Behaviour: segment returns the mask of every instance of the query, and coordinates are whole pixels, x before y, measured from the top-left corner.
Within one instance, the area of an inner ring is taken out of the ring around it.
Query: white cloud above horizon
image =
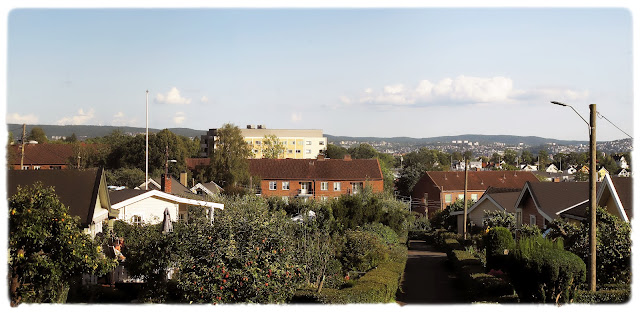
[[[299,113],[295,113],[295,112],[291,114],[291,121],[294,122],[298,122],[302,121],[302,114],[298,112]]]
[[[136,118],[128,119],[122,111],[120,111],[114,115],[112,121],[111,120],[111,125],[116,126],[126,126],[135,125],[137,121],[137,119]]]
[[[39,119],[38,117],[33,114],[21,115],[17,113],[13,113],[11,114],[7,114],[6,118],[6,122],[8,123],[17,124],[37,124]]]
[[[183,112],[176,112],[176,114],[173,118],[173,120],[176,125],[180,125],[183,124],[186,119],[185,113]]]
[[[191,98],[182,97],[179,90],[175,87],[172,87],[170,91],[165,94],[158,93],[154,99],[155,103],[160,104],[183,105],[191,103]]]
[[[384,86],[379,92],[371,88],[366,88],[360,95],[351,97],[343,95],[339,97],[341,105],[360,104],[383,108],[398,107],[417,107],[451,105],[486,104],[510,104],[531,101],[549,101],[546,99],[573,100],[585,99],[590,93],[586,90],[574,90],[565,88],[549,87],[526,90],[514,89],[514,84],[511,78],[501,76],[489,77],[475,77],[461,75],[455,78],[445,78],[435,83],[428,80],[420,80],[413,89],[401,83]]]
[[[89,121],[94,118],[94,114],[95,112],[93,108],[89,109],[86,113],[82,108],[77,111],[78,114],[70,117],[62,117],[64,118],[58,120],[57,123],[59,125],[83,125],[87,123]]]
[[[207,103],[209,102],[209,98],[206,96],[202,96],[200,100],[201,103]]]

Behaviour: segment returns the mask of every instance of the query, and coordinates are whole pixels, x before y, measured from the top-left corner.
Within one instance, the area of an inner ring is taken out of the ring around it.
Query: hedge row
[[[342,289],[322,289],[320,293],[314,295],[317,300],[322,303],[329,304],[366,303],[384,303],[393,302],[403,274],[407,258],[407,248],[398,246],[394,248],[389,261],[382,263],[376,268],[368,272],[358,280],[354,282],[353,286]]]
[[[575,295],[574,302],[577,303],[624,303],[628,301],[630,297],[630,289],[615,289],[613,290],[599,290],[595,292],[586,291],[582,290],[578,290]]]
[[[517,302],[517,298],[513,298],[514,291],[512,286],[507,282],[500,278],[484,273],[484,268],[480,260],[471,253],[463,250],[453,250],[449,258],[452,262],[457,275],[474,302]]]

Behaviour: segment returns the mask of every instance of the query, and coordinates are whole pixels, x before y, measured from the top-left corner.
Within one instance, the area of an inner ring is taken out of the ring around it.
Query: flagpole
[[[147,89],[146,91],[146,150],[145,157],[146,161],[145,166],[145,190],[148,190],[148,183],[149,179],[148,174],[148,141],[149,137],[148,126],[148,95],[149,91]]]

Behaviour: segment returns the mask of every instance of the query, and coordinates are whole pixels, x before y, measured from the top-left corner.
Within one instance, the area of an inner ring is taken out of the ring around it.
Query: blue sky
[[[236,125],[265,124],[270,128],[318,128],[331,135],[392,137],[397,136],[424,137],[467,134],[507,134],[581,140],[588,140],[586,125],[571,109],[549,104],[553,100],[570,103],[588,120],[588,103],[596,103],[601,113],[629,134],[633,132],[633,102],[632,23],[631,12],[625,9],[531,8],[279,9],[13,9],[8,15],[6,121],[11,123],[145,126],[145,90],[149,90],[150,128],[183,127],[206,130],[230,122]],[[598,119],[598,141],[619,139],[627,137],[603,119]]]

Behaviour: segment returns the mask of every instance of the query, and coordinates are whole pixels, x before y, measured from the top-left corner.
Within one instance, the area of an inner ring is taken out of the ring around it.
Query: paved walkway
[[[447,257],[445,253],[439,252],[434,248],[421,240],[411,240],[409,245],[408,258],[402,283],[402,292],[399,291],[396,297],[397,303],[401,305],[410,304],[445,304],[460,303],[458,304],[470,303],[466,298],[464,291],[456,288],[454,272],[445,264]]]

